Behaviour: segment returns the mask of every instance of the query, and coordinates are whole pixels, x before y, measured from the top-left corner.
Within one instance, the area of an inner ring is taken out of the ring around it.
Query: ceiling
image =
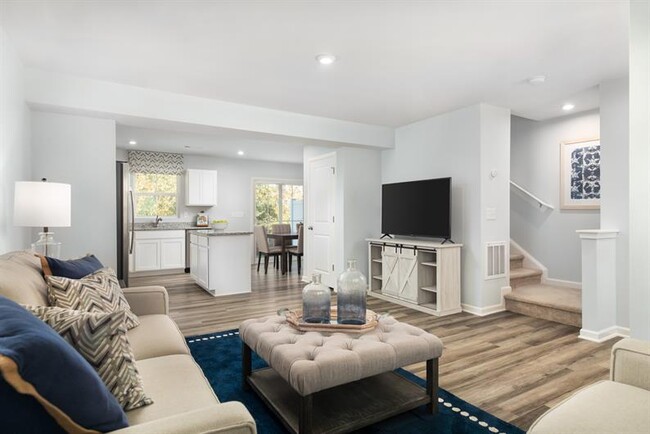
[[[198,132],[182,129],[170,130],[168,125],[163,129],[158,127],[150,128],[118,124],[116,134],[117,147],[129,150],[140,150],[202,155],[217,157],[292,163],[303,163],[303,142],[291,142],[286,139],[276,139],[270,135],[260,134],[231,130],[215,130],[203,132]],[[129,145],[130,140],[135,140],[137,145]],[[238,155],[238,151],[244,151],[244,156]]]
[[[558,106],[568,98],[590,92],[600,81],[627,75],[627,1],[556,1],[510,0],[486,1],[181,1],[1,1],[0,21],[26,66],[156,89],[331,118],[395,127],[482,101],[511,109],[514,114],[538,120],[563,114]],[[331,52],[339,58],[332,66],[322,66],[314,60],[316,53]],[[542,74],[548,77],[544,85],[532,86],[526,82],[529,77]],[[587,97],[592,107],[576,106],[576,111],[593,108],[595,103]]]

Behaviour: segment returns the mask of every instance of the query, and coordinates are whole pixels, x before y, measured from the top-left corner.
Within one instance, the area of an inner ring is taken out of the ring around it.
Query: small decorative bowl
[[[223,222],[221,223],[214,223],[212,224],[212,228],[216,231],[223,231],[228,227],[228,223],[227,222]]]

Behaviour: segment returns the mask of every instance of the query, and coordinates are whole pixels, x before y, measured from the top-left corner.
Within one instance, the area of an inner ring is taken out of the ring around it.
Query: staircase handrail
[[[536,202],[537,202],[540,208],[545,207],[552,210],[555,208],[550,204],[546,202],[545,202],[521,186],[514,182],[515,181],[510,180],[510,185],[514,187],[523,193],[527,196],[531,198]]]

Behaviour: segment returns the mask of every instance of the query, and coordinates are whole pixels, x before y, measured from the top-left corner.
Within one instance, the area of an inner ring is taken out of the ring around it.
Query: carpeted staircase
[[[581,327],[581,290],[571,288],[550,286],[542,283],[542,271],[537,269],[524,267],[524,256],[520,254],[513,254],[510,258],[510,284],[512,291],[504,296],[507,310],[529,316],[548,320],[577,327]]]

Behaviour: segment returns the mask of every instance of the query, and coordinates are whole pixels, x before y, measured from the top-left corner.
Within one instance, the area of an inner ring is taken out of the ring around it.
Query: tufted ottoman
[[[352,431],[425,404],[431,412],[437,412],[438,360],[442,353],[442,342],[435,336],[416,327],[389,318],[380,318],[378,325],[374,330],[361,334],[299,332],[287,324],[283,316],[246,320],[240,327],[240,336],[243,342],[243,365],[244,387],[252,387],[282,420],[287,428],[296,433],[339,433]],[[401,367],[426,361],[427,382],[426,390],[393,371]],[[270,367],[252,371],[250,351],[255,351]]]

